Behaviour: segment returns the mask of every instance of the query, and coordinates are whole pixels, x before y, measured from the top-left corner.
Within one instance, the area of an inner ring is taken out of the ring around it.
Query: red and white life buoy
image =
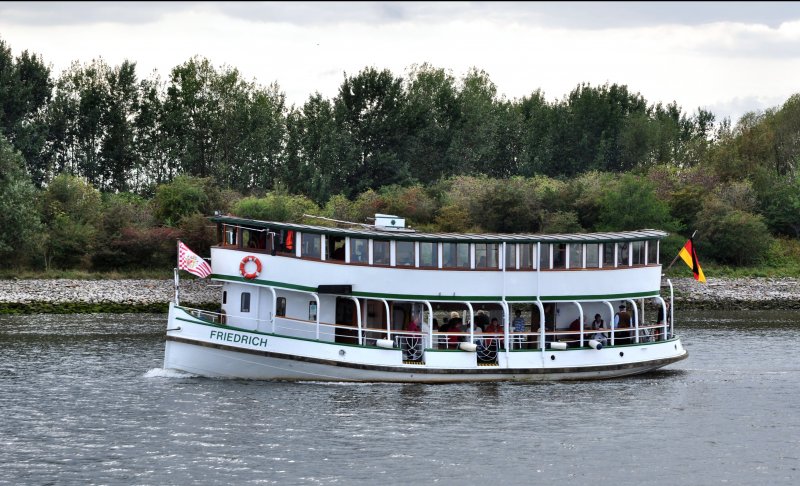
[[[246,279],[253,279],[259,276],[262,270],[262,265],[259,259],[253,255],[249,255],[244,257],[240,264],[240,274]],[[256,268],[254,272],[247,272],[246,267],[249,262],[253,262],[255,264]]]

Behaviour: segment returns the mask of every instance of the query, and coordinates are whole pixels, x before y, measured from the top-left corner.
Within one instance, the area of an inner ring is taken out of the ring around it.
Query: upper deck
[[[429,300],[511,301],[604,299],[658,295],[660,283],[659,241],[668,234],[659,230],[574,234],[483,234],[423,233],[406,230],[384,230],[367,227],[352,229],[262,221],[223,216],[211,218],[218,224],[218,245],[212,249],[212,267],[215,278],[250,282],[314,292],[322,285],[343,286],[349,293],[366,297],[417,298],[423,297]],[[248,254],[257,255],[263,262],[263,271],[253,280],[242,279],[239,269],[241,260]]]

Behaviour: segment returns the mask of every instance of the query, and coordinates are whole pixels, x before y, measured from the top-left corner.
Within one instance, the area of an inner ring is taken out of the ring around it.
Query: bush
[[[159,222],[172,227],[178,226],[182,218],[197,213],[210,216],[216,210],[221,209],[224,203],[219,192],[210,178],[199,178],[187,176],[177,176],[171,183],[159,185],[156,189],[156,193],[152,201],[153,212]]]
[[[698,250],[709,255],[720,263],[726,263],[738,265],[750,265],[763,262],[772,244],[772,238],[762,217],[748,212],[733,208],[717,197],[711,194],[703,204],[703,208],[698,215],[698,225],[700,232],[697,239]]]
[[[320,209],[315,203],[305,196],[270,193],[262,198],[248,197],[237,202],[232,209],[233,214],[245,218],[281,222],[302,223],[304,214],[320,214]]]

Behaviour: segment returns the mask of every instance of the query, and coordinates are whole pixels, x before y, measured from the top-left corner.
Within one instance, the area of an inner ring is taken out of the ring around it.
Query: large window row
[[[237,235],[233,227],[225,226],[223,245],[262,249],[303,258],[367,265],[418,268],[474,269],[483,270],[531,270],[608,268],[659,264],[659,241],[654,240],[606,243],[550,243],[538,245],[533,243],[485,243],[393,241],[295,232],[269,233],[241,228],[241,238],[243,245],[237,245]]]

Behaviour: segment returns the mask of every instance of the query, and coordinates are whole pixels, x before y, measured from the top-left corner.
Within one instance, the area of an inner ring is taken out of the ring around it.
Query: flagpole
[[[174,269],[174,275],[175,297],[175,305],[180,305],[179,296],[179,270],[176,266]],[[178,239],[176,243],[178,259],[180,259],[180,240]]]
[[[667,268],[665,269],[663,273],[666,273],[674,264],[680,256],[680,249],[678,253]],[[689,240],[693,240],[693,239],[697,232],[697,230],[695,230]],[[683,248],[682,246],[681,249]]]

